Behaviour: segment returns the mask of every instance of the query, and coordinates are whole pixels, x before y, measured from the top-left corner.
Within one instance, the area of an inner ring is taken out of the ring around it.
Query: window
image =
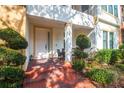
[[[112,14],[113,14],[113,7],[114,6],[110,5],[108,7],[108,12]]]
[[[81,5],[81,11],[83,12],[89,9],[89,5]]]
[[[115,16],[118,17],[118,6],[116,5],[102,5],[102,9],[109,13],[110,13]]]
[[[114,5],[114,16],[118,17],[118,9],[117,5]]]
[[[107,49],[107,38],[108,40],[107,36],[107,32],[105,31],[103,31],[103,48],[106,49]]]
[[[106,11],[107,11],[107,5],[102,5],[102,9]]]
[[[113,49],[113,32],[110,32],[109,35],[109,39],[110,49]]]

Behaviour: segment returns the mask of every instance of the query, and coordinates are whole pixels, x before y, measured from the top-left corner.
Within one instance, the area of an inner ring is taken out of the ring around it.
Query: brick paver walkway
[[[57,60],[56,59],[52,60],[45,60],[41,59],[43,60],[34,60],[31,62],[30,63],[26,72],[25,71],[26,78],[25,76],[24,84],[23,84],[25,88],[95,88],[95,85],[87,78],[82,75],[84,74],[80,74],[74,71],[69,65],[63,63],[65,62]]]

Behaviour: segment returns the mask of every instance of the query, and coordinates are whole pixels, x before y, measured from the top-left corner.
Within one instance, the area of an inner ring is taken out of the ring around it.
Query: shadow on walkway
[[[67,66],[67,65],[63,63],[65,62],[61,60],[61,61],[57,59],[45,60],[47,59],[44,59],[40,60],[34,60],[31,62],[29,64],[27,71],[25,73],[26,76],[24,82],[24,88],[93,88],[97,87],[92,83],[92,81],[85,77],[83,76],[85,75],[76,72],[70,67],[72,66]]]

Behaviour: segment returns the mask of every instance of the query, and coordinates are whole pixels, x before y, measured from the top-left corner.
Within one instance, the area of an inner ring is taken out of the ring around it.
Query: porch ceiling
[[[28,15],[29,22],[34,25],[35,25],[47,28],[64,28],[66,23],[61,21],[51,20],[53,19],[47,19],[43,17],[40,17],[36,16]],[[73,24],[72,28],[74,32],[75,31],[80,30],[90,31],[94,28],[91,28],[87,27],[74,24]]]
[[[64,22],[57,21],[50,19],[48,19],[41,17],[32,16],[28,15],[29,22],[32,24],[43,27],[52,28],[64,28],[65,24]]]

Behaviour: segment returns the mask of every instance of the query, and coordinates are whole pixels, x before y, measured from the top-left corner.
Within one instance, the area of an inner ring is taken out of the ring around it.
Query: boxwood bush
[[[22,87],[23,80],[24,76],[24,71],[18,67],[21,65],[23,65],[26,59],[26,56],[23,55],[16,50],[22,49],[26,49],[28,45],[27,41],[17,32],[14,30],[10,28],[5,28],[7,29],[1,29],[0,32],[0,40],[1,38],[4,42],[5,40],[4,45],[0,46],[0,61],[2,65],[0,65],[0,87],[7,88],[11,88]]]
[[[74,70],[75,68],[75,71],[81,72],[85,67],[86,64],[84,60],[80,59],[75,59],[74,61],[73,59],[72,66]]]
[[[24,71],[21,69],[16,67],[6,66],[2,66],[0,69],[0,79],[4,80],[17,81],[22,81],[24,78]]]
[[[24,71],[22,69],[15,67],[6,66],[2,66],[1,68],[0,66],[0,88],[13,88],[22,87],[24,76]]]
[[[4,81],[0,81],[0,88],[20,88],[24,85],[21,84],[23,83],[19,81],[18,82],[14,82]]]
[[[10,64],[15,65],[23,65],[26,59],[26,56],[22,55],[22,54],[15,50],[3,47],[0,47],[0,60],[3,62],[5,63],[3,64],[12,65]]]
[[[75,57],[80,59],[83,58],[87,58],[88,56],[89,55],[85,52],[81,51],[81,50],[76,48],[75,50],[74,48],[74,55]]]
[[[89,48],[91,45],[90,39],[85,35],[81,34],[76,38],[76,45],[82,50],[86,48]]]
[[[119,51],[121,52],[121,59],[123,59],[124,61],[124,49]]]
[[[119,49],[124,49],[124,44],[121,44],[119,47]]]
[[[101,63],[107,63],[108,64],[110,62],[112,51],[111,49],[102,49],[104,50],[99,50],[96,55],[95,58],[95,60]]]
[[[86,73],[86,77],[87,76],[91,79],[101,84],[105,84],[104,85],[112,83],[114,80],[114,73],[112,73],[109,71],[105,69],[101,69],[95,68],[93,69],[89,72]]]
[[[111,55],[110,64],[114,64],[121,60],[122,56],[121,51],[118,49],[113,49]]]
[[[23,49],[27,48],[28,44],[24,37],[23,37],[16,31],[10,28],[5,28],[7,29],[1,29],[0,32],[0,39],[4,40],[5,42],[6,40],[6,46],[13,49]]]

